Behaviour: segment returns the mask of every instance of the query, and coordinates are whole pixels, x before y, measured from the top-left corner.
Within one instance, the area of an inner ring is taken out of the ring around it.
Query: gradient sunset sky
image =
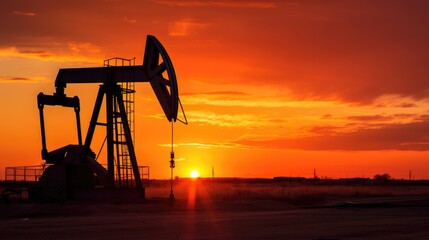
[[[114,57],[135,58],[141,64],[147,34],[154,35],[164,44],[173,62],[178,80],[180,97],[190,125],[175,124],[176,175],[187,177],[191,169],[198,169],[201,177],[210,177],[213,165],[217,177],[237,177],[312,176],[315,168],[319,177],[371,177],[378,173],[388,173],[395,178],[407,178],[410,170],[415,179],[429,178],[429,13],[429,1],[398,0],[314,1],[207,1],[75,0],[71,1],[41,0],[0,1],[0,106],[2,118],[0,126],[0,180],[6,166],[38,165],[42,163],[40,132],[36,96],[39,92],[54,93],[54,81],[59,68],[102,66],[104,59]],[[148,83],[136,84],[136,154],[140,165],[150,165],[152,178],[169,178],[170,127]],[[72,110],[58,107],[46,107],[46,116],[48,151],[71,143],[77,143]],[[67,96],[79,95],[81,101],[82,130],[86,132],[98,88],[97,84],[67,86]],[[97,131],[92,150],[98,152],[105,133],[100,127]]]

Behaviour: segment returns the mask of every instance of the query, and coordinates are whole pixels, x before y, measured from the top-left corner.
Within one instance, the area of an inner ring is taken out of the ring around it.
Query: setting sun
[[[200,177],[199,176],[199,172],[196,170],[192,170],[190,173],[190,177],[195,179],[196,178]]]

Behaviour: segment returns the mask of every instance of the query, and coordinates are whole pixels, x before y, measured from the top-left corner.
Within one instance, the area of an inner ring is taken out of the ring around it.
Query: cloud
[[[333,116],[330,114],[323,114],[325,115],[321,116],[321,119],[333,119]]]
[[[331,2],[303,1],[298,8],[290,9],[282,5],[277,8],[271,8],[260,17],[250,16],[240,11],[240,18],[232,22],[231,26],[218,24],[225,29],[227,38],[222,53],[228,52],[238,56],[233,68],[224,71],[230,63],[227,58],[223,66],[219,66],[219,75],[237,75],[241,77],[237,82],[248,85],[272,87],[291,91],[296,98],[302,98],[320,100],[336,100],[366,105],[371,104],[380,96],[391,94],[419,99],[427,98],[429,94],[429,62],[428,31],[422,31],[424,24],[429,21],[429,16],[423,9],[429,8],[429,2],[422,1],[404,4],[394,1],[366,1],[362,5],[353,0],[343,4],[335,4]],[[247,72],[241,73],[237,67],[244,62],[251,66]],[[213,28],[217,34],[224,32],[215,23]],[[258,73],[251,68],[261,68],[267,71]],[[223,64],[221,59],[218,64]],[[211,64],[208,69],[213,69]]]
[[[17,11],[13,11],[13,14],[16,15],[29,17],[33,17],[37,15],[36,13],[32,12]]]
[[[211,143],[191,142],[187,142],[189,143],[179,143],[172,145],[175,147],[181,147],[179,146],[186,147],[191,147],[207,149],[214,148],[239,148],[246,147],[236,143],[223,143],[217,142]],[[159,144],[159,146],[164,147],[171,147],[171,144]]]
[[[169,24],[168,31],[169,29],[169,36],[176,37],[183,37],[195,34],[199,30],[207,28],[211,24],[199,22],[197,20],[190,18],[183,18],[185,19],[178,20]]]
[[[247,114],[223,114],[207,111],[186,111],[187,118],[190,124],[207,125],[223,127],[248,128],[264,128],[269,127],[280,126],[284,125],[287,121],[281,118],[276,118],[260,114],[261,115]],[[163,119],[166,117],[161,114],[151,115],[152,118]]]
[[[236,95],[240,96],[244,95],[248,95],[247,93],[239,91],[215,91],[213,92],[209,92],[193,93],[187,92],[189,93],[181,93],[182,96],[186,96],[201,95]]]
[[[177,143],[174,147],[183,146],[202,148],[252,148],[284,150],[290,149],[312,151],[387,151],[391,150],[402,151],[429,151],[429,117],[425,121],[401,124],[386,124],[375,127],[362,128],[349,132],[344,132],[341,127],[331,126],[314,127],[312,131],[313,136],[289,137],[280,134],[247,134],[234,140],[222,142],[204,143],[199,142]],[[167,147],[171,147],[171,144],[160,144],[160,146]]]
[[[239,139],[234,143],[249,147],[255,147],[273,149],[295,149],[317,151],[330,151],[334,150],[347,151],[371,151],[388,150],[411,151],[429,151],[429,118],[425,121],[401,124],[389,124],[381,125],[377,128],[362,128],[352,132],[343,132],[335,131],[336,128],[322,130],[318,130],[319,135],[294,138],[281,137],[268,139],[248,138]]]
[[[366,1],[362,4],[352,0],[339,5],[333,2],[299,1],[298,7],[290,7],[290,1],[235,0],[227,1],[222,0],[204,1],[155,0],[151,1],[111,1],[107,4],[100,4],[96,1],[78,1],[64,9],[60,1],[50,1],[42,3],[35,1],[9,1],[3,9],[4,20],[0,22],[0,47],[14,46],[21,50],[31,48],[42,49],[45,53],[44,59],[51,57],[50,53],[59,53],[51,46],[60,43],[91,43],[102,46],[114,55],[131,54],[140,49],[146,35],[140,29],[147,33],[156,33],[166,46],[175,55],[174,59],[180,68],[183,75],[209,82],[215,79],[226,79],[225,84],[261,86],[287,91],[297,99],[332,100],[364,104],[371,104],[382,95],[393,94],[418,99],[427,98],[429,91],[429,57],[429,32],[424,30],[429,17],[425,10],[429,5],[428,1],[412,1],[405,4],[398,1]],[[175,39],[169,39],[164,32],[159,30],[167,27],[167,33]],[[413,104],[402,103],[402,108],[412,108]],[[59,55],[68,55],[64,50],[67,45]],[[194,38],[179,39],[187,35]],[[125,45],[123,35],[129,40]],[[84,2],[85,8],[80,7]]]
[[[358,121],[362,121],[366,122],[371,121],[389,121],[393,119],[394,118],[393,116],[379,115],[362,115],[360,116],[350,116],[346,117],[347,120]]]
[[[219,1],[154,1],[158,4],[181,7],[211,7],[232,8],[273,8],[278,6],[275,2],[261,1],[235,1],[221,0]]]
[[[344,129],[343,127],[335,126],[313,126],[309,128],[309,132],[312,133],[319,135],[329,135],[336,134],[340,131],[344,131]]]
[[[414,103],[402,103],[400,104],[395,106],[395,107],[402,108],[413,108],[418,106]]]
[[[48,79],[42,78],[36,78],[20,77],[4,76],[0,76],[0,83],[36,83],[38,82],[45,81]]]
[[[259,97],[256,100],[254,96],[250,96],[246,98],[226,98],[217,94],[196,94],[192,95],[186,95],[181,98],[182,102],[187,105],[204,105],[237,107],[268,108],[296,107],[299,108],[312,108],[333,106],[339,102],[331,101],[300,101],[284,98],[263,98]]]
[[[70,49],[72,53],[77,54],[85,55],[92,54],[97,54],[101,52],[100,48],[91,43],[87,42],[69,42],[68,44],[68,48]]]
[[[385,94],[383,95],[378,97],[373,101],[373,105],[378,108],[406,108],[410,109],[415,108],[419,108],[419,106],[426,105],[427,101],[424,99],[416,99],[411,96],[407,96],[395,94]]]
[[[345,117],[345,119],[357,122],[397,122],[403,120],[412,120],[414,121],[416,117],[420,116],[419,115],[410,113],[404,113],[400,114],[394,114],[388,115],[384,114],[368,115],[363,115],[349,116]]]
[[[137,20],[132,18],[126,17],[123,18],[125,22],[131,23],[135,24],[133,23],[137,23]]]
[[[90,55],[79,54],[87,45],[73,44],[69,44],[69,51],[65,53],[63,52],[53,52],[47,51],[40,49],[27,48],[21,49],[14,47],[8,47],[0,48],[0,58],[22,58],[35,59],[44,61],[67,62],[90,63],[95,63],[99,64],[103,61],[99,57],[94,54]],[[88,52],[89,48],[85,50]]]

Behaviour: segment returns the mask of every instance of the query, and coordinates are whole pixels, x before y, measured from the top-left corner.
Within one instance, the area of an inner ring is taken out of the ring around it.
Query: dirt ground
[[[166,199],[153,199],[137,204],[103,203],[74,203],[52,204],[18,203],[0,204],[0,240],[13,239],[144,239],[315,239],[319,240],[342,239],[429,239],[429,195],[415,195],[413,196],[374,197],[352,201],[340,200],[316,206],[298,207],[286,202],[271,200],[239,201],[203,201],[193,202],[177,199],[173,205]]]

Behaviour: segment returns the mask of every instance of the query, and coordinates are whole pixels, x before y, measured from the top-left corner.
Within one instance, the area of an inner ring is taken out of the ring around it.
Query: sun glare
[[[199,177],[199,172],[196,170],[192,170],[190,173],[190,177],[194,179]]]

